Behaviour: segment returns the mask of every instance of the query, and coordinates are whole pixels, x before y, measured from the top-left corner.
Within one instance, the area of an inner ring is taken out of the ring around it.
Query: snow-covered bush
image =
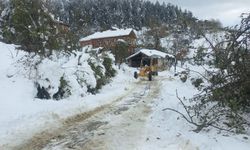
[[[84,96],[90,93],[94,94],[104,85],[108,83],[111,77],[114,77],[116,71],[113,67],[113,58],[112,54],[101,54],[93,56],[92,54],[86,52],[90,48],[85,47],[82,51],[74,51],[73,53],[67,54],[55,52],[49,57],[45,58],[39,55],[34,55],[27,53],[20,59],[15,63],[16,68],[15,75],[20,75],[34,82],[37,93],[34,93],[34,97],[41,98],[50,99],[52,98],[56,100],[63,99],[67,98],[71,96]],[[41,93],[46,93],[46,95],[42,95]],[[13,75],[13,73],[9,75]]]
[[[98,55],[98,59],[96,59],[93,57],[92,56],[89,60],[88,58],[88,63],[91,68],[94,72],[94,75],[96,79],[96,84],[95,88],[88,87],[88,91],[91,93],[96,93],[101,87],[109,82],[110,78],[114,77],[116,73],[116,71],[113,67],[114,59],[112,54],[105,53],[99,56]]]
[[[105,68],[106,69],[105,76],[109,78],[114,77],[116,73],[116,71],[113,67],[112,64],[113,66],[112,59],[107,56],[105,56],[103,61],[103,65]]]
[[[203,79],[201,78],[195,78],[197,79],[193,78],[192,77],[191,81],[193,85],[197,88],[199,88],[200,87],[202,83],[204,83]]]
[[[250,88],[249,79],[250,69],[249,64],[250,60],[249,45],[250,14],[247,14],[247,16],[243,16],[241,24],[229,30],[220,42],[212,41],[204,35],[203,35],[212,50],[212,55],[213,66],[216,67],[216,72],[215,69],[207,79],[208,83],[207,86],[202,89],[203,91],[189,100],[194,105],[190,106],[186,106],[182,103],[188,115],[187,116],[183,115],[186,120],[197,127],[196,132],[198,132],[206,128],[213,127],[222,130],[238,133],[244,133],[249,130],[250,124],[249,116],[250,100]],[[201,82],[201,80],[197,80],[192,84],[197,84]],[[198,60],[204,61],[203,58]],[[210,58],[206,60],[212,59]]]
[[[105,76],[105,72],[104,68],[101,64],[101,63],[98,64],[92,61],[91,60],[90,58],[88,61],[88,63],[93,71],[94,71],[94,75],[96,79],[96,87],[94,88],[90,88],[89,86],[88,91],[92,93],[92,94],[96,93],[97,90],[101,89],[102,86],[106,84],[106,80],[107,80]]]
[[[189,73],[186,71],[182,71],[179,76],[181,81],[184,83],[187,81],[188,75]]]
[[[71,91],[71,87],[69,85],[68,81],[64,79],[63,75],[60,79],[60,84],[58,88],[58,91],[53,95],[53,99],[58,100],[65,98],[67,98],[72,94]]]

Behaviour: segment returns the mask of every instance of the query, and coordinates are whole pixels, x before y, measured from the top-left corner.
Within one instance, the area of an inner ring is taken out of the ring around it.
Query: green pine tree
[[[8,21],[4,22],[3,34],[3,38],[7,41],[17,44],[21,45],[21,49],[25,50],[29,52],[34,52],[42,55],[46,55],[51,54],[51,49],[59,49],[60,44],[58,40],[55,38],[56,34],[56,28],[53,23],[53,19],[45,9],[42,1],[32,0],[10,0],[10,4],[8,18],[7,16]]]

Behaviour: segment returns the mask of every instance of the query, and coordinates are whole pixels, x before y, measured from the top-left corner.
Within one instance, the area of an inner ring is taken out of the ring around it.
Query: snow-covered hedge
[[[37,55],[32,56],[32,54],[26,54],[20,59],[16,63],[16,69],[19,70],[18,74],[23,76],[34,82],[34,88],[36,88],[38,92],[34,96],[39,98],[50,99],[54,99],[59,100],[73,95],[76,96],[84,96],[90,93],[95,93],[104,85],[109,82],[110,78],[114,76],[115,72],[113,64],[113,56],[109,52],[105,52],[98,54],[86,53],[92,49],[87,47],[82,49],[82,51],[76,51],[71,54],[54,53],[48,58],[43,58]],[[44,91],[49,97],[45,96],[39,97]],[[109,60],[109,67],[105,66],[105,61]],[[112,76],[108,75],[112,72]]]

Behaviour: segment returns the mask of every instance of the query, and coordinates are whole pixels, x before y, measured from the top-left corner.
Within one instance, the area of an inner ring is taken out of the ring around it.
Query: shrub
[[[93,94],[94,94],[106,84],[108,83],[110,78],[114,77],[116,75],[116,71],[112,66],[112,59],[105,55],[103,59],[103,63],[101,64],[104,66],[98,65],[97,65],[93,62],[90,60],[88,60],[88,63],[91,68],[94,72],[94,75],[96,79],[96,87],[94,88],[89,87],[91,86],[87,86],[87,91]],[[103,67],[106,69],[105,73],[103,73]]]
[[[105,68],[106,69],[105,76],[108,78],[114,77],[116,75],[116,71],[112,66],[112,59],[108,57],[104,57],[103,64],[103,65]]]
[[[60,78],[60,84],[58,88],[58,91],[53,95],[53,99],[59,100],[65,98],[69,97],[71,94],[70,85],[69,87],[68,81],[65,80],[63,76]]]
[[[183,70],[179,76],[181,81],[184,83],[186,82],[188,76],[188,72],[184,71]]]
[[[87,92],[92,94],[96,94],[96,88],[93,88],[89,85],[87,85]]]
[[[50,99],[51,98],[49,93],[48,92],[43,86],[41,87],[39,83],[36,83],[37,89],[37,93],[36,98],[43,99]]]
[[[202,78],[198,78],[196,79],[192,79],[192,85],[193,85],[197,88],[201,86],[202,83],[204,83]]]
[[[107,83],[107,79],[103,73],[102,72],[102,67],[100,66],[94,66],[96,65],[92,62],[90,61],[88,62],[92,70],[94,71],[94,75],[96,79],[96,83],[95,92],[93,92],[93,89],[89,89],[90,93],[96,93],[97,90],[101,89],[101,87]]]

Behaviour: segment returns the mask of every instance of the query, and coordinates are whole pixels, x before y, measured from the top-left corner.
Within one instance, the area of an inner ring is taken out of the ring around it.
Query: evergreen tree
[[[63,28],[60,25],[61,18],[67,21],[67,16],[66,18],[60,17],[59,13],[63,14],[65,6],[62,3],[66,1],[61,1],[61,5],[47,1],[27,0],[19,1],[21,0],[10,0],[7,7],[4,9],[6,15],[2,19],[2,29],[3,40],[9,43],[14,43],[20,45],[20,48],[29,52],[34,52],[41,55],[47,56],[51,54],[53,50],[59,50],[70,51],[73,49],[78,48],[78,41],[79,37],[73,32],[65,32]],[[58,9],[58,15],[53,15],[48,9],[53,3]]]
[[[21,45],[23,49],[43,54],[50,54],[52,49],[58,50],[67,47],[72,47],[68,45],[77,45],[75,41],[68,38],[74,36],[73,39],[77,39],[77,37],[86,36],[97,31],[110,29],[112,27],[141,29],[143,27],[147,27],[153,30],[161,26],[165,26],[168,33],[173,33],[178,32],[178,34],[189,33],[189,35],[198,35],[197,26],[203,27],[206,30],[206,24],[210,24],[210,26],[219,26],[215,20],[211,22],[197,21],[189,11],[183,10],[171,4],[167,4],[153,3],[149,1],[137,0],[75,0],[43,0],[39,1],[35,0],[25,0],[21,1],[17,0],[10,0],[3,11],[2,22],[1,21],[3,39],[7,42]],[[54,20],[58,20],[69,24],[71,31],[71,35],[63,34],[58,34],[57,30],[58,30],[54,23]],[[160,48],[159,39],[163,37],[159,29],[154,36],[154,43],[152,47]]]
[[[22,0],[24,1],[16,0],[10,0],[10,5],[7,17],[4,23],[3,37],[8,41],[11,41],[17,44],[20,44],[22,49],[26,50],[30,52],[35,52],[41,54],[51,53],[51,51],[47,52],[47,49],[51,50],[52,49],[58,49],[59,47],[58,43],[54,37],[56,31],[51,17],[44,7],[43,2],[35,0]]]
[[[250,51],[249,47],[250,39],[250,16],[249,14],[243,17],[240,25],[228,30],[228,34],[225,43],[227,43],[227,47],[223,49],[222,44],[215,47],[215,64],[220,70],[219,74],[214,75],[211,81],[213,85],[212,86],[213,97],[219,101],[221,105],[228,106],[235,111],[243,110],[248,111],[250,107],[250,77],[249,79],[250,73]]]
[[[109,29],[113,26],[116,26],[120,28],[131,28],[140,29],[143,27],[150,27],[151,21],[157,22],[160,24],[164,24],[174,29],[175,27],[184,28],[183,31],[187,29],[186,26],[196,21],[193,16],[191,12],[187,11],[183,11],[176,6],[169,4],[160,4],[159,2],[155,3],[155,4],[149,1],[135,0],[122,0],[124,1],[116,0],[101,0],[103,1],[95,0],[78,0],[66,1],[62,0],[60,1],[54,1],[54,3],[58,3],[50,7],[50,11],[57,16],[61,18],[68,16],[68,18],[66,17],[73,31],[77,31],[80,36],[89,34],[96,31]],[[69,13],[62,13],[61,9],[62,10]],[[183,21],[186,25],[182,27]],[[64,3],[63,5],[60,3]]]
[[[125,62],[125,58],[129,56],[128,49],[129,46],[127,42],[120,40],[119,39],[116,43],[114,50],[112,50],[112,52],[115,56],[115,58],[116,64],[120,64],[124,62]]]

